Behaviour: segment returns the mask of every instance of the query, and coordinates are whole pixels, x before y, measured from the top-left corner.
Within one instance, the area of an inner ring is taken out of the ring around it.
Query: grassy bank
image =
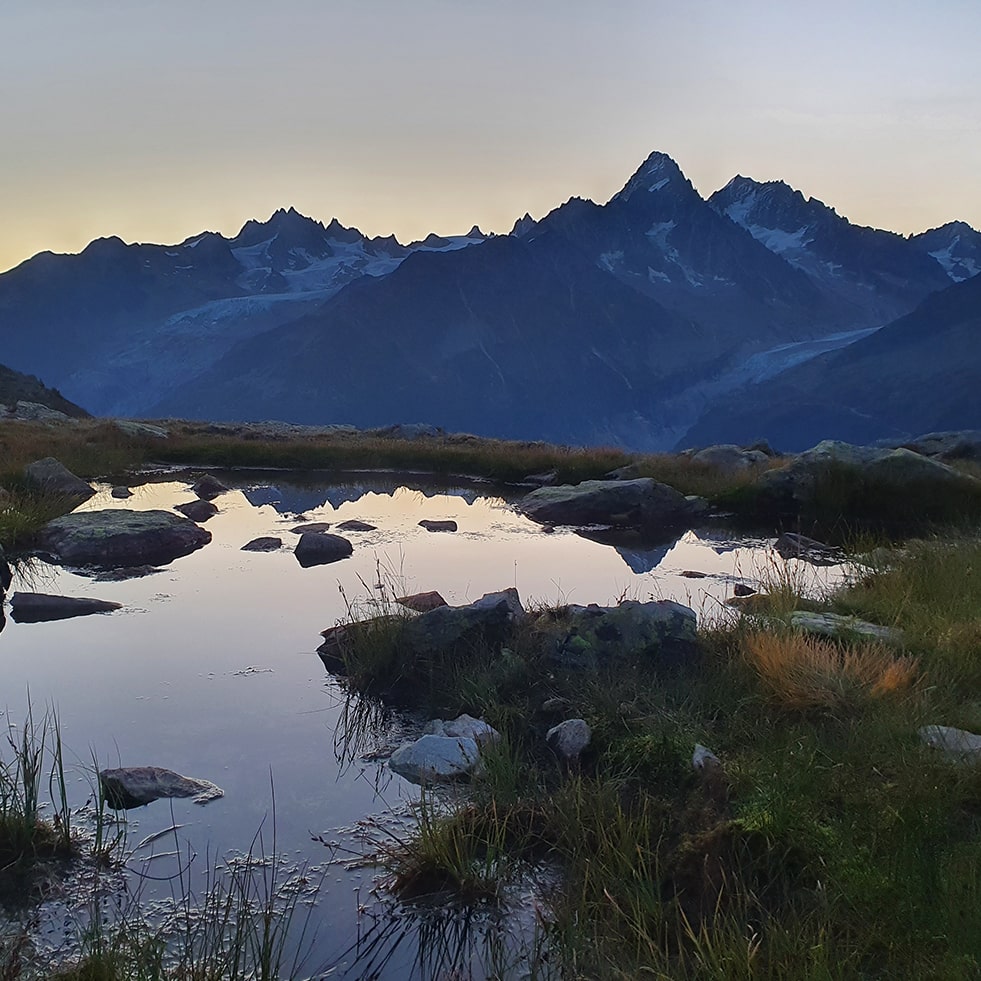
[[[701,631],[698,655],[681,672],[630,662],[592,674],[560,670],[547,656],[556,618],[541,610],[501,647],[477,644],[446,657],[399,663],[396,627],[353,635],[348,652],[351,685],[368,691],[394,687],[442,718],[463,710],[483,717],[505,733],[464,805],[452,810],[424,804],[418,835],[382,851],[396,889],[407,895],[441,889],[466,901],[494,896],[524,862],[553,862],[563,875],[545,916],[550,957],[560,957],[565,978],[975,978],[981,970],[981,767],[954,764],[918,739],[918,728],[935,723],[981,729],[981,585],[976,574],[981,544],[976,537],[916,542],[880,565],[857,567],[854,585],[826,601],[835,610],[865,615],[905,631],[903,647],[807,638],[776,621],[739,623]],[[560,766],[543,743],[546,728],[567,717],[583,717],[592,728],[592,743],[576,767]],[[721,762],[694,771],[690,759],[696,742],[712,748]]]

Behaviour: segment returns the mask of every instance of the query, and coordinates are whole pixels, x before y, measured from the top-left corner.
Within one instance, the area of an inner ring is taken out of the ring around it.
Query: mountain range
[[[981,234],[960,221],[911,237],[853,225],[826,205],[780,182],[761,183],[739,176],[704,200],[670,157],[655,151],[605,205],[574,197],[539,220],[524,215],[508,235],[486,236],[475,226],[467,235],[401,244],[393,237],[371,238],[334,220],[325,226],[290,209],[277,211],[267,222],[249,221],[233,239],[209,231],[174,246],[126,244],[117,238],[96,240],[77,256],[41,254],[0,276],[0,342],[5,364],[43,377],[75,402],[98,414],[379,425],[420,421],[486,435],[577,443],[612,443],[645,450],[764,437],[786,448],[851,431],[873,438],[901,437],[932,428],[977,425],[971,380],[980,377],[977,316]]]

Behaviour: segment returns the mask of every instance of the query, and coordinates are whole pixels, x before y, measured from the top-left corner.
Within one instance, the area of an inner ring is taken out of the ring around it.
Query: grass
[[[411,672],[402,676],[417,703],[434,712],[452,705],[500,725],[506,737],[460,805],[425,806],[417,832],[381,850],[395,889],[407,896],[435,890],[460,902],[496,902],[530,865],[543,862],[561,869],[560,885],[547,896],[540,947],[564,978],[973,978],[981,974],[981,767],[958,767],[919,742],[916,729],[931,722],[981,728],[981,588],[977,574],[981,538],[916,542],[875,562],[858,563],[852,584],[814,604],[888,623],[908,632],[907,652],[737,623],[702,630],[700,651],[686,671],[662,672],[631,662],[595,674],[563,671],[545,656],[556,620],[540,610],[502,644],[455,652],[456,672],[442,664],[438,688]],[[594,739],[575,770],[567,771],[543,748],[543,732],[557,720],[577,716],[588,720]],[[723,761],[720,769],[696,773],[689,762],[695,742],[711,747]],[[789,609],[800,596],[792,574],[763,570]],[[560,716],[543,708],[553,698],[566,699]]]

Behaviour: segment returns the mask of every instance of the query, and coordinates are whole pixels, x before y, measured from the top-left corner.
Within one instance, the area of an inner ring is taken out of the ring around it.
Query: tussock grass
[[[919,678],[918,661],[911,657],[898,657],[882,644],[872,643],[851,646],[797,632],[756,631],[744,638],[744,655],[774,700],[781,705],[798,710],[821,709],[831,711],[847,709],[860,700],[909,692]]]

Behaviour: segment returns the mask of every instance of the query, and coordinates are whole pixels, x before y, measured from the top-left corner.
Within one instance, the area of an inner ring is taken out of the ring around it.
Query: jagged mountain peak
[[[511,236],[521,238],[529,234],[537,224],[527,211],[523,216],[515,221],[510,233]]]
[[[670,193],[683,196],[698,195],[691,183],[674,160],[668,155],[660,151],[654,151],[645,160],[622,189],[614,196],[614,200],[628,201],[640,192],[655,193]]]

